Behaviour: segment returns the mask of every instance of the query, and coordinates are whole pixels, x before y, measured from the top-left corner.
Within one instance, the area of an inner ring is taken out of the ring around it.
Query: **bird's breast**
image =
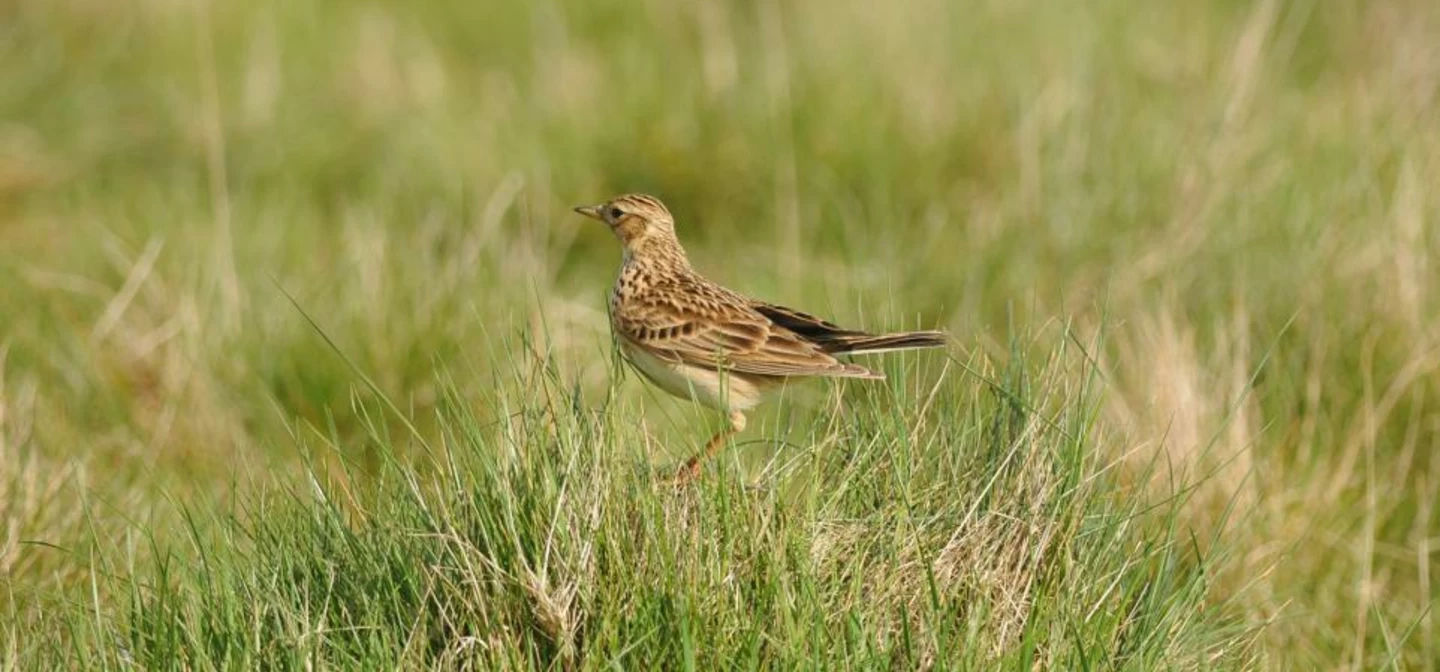
[[[667,393],[682,398],[688,398],[713,409],[728,411],[750,409],[760,402],[763,390],[757,381],[745,376],[664,359],[622,337],[618,339],[626,360],[649,381]]]

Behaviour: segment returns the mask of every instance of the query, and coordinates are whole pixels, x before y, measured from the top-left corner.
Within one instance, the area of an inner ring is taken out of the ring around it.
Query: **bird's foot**
[[[688,486],[697,479],[701,471],[701,461],[694,456],[688,460],[678,469],[672,474],[662,479],[662,483],[671,487],[680,488]]]

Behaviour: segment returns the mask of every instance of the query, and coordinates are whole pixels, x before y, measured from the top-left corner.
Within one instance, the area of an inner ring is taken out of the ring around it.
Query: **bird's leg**
[[[671,481],[677,485],[683,485],[697,477],[704,461],[714,457],[724,445],[727,439],[744,430],[746,426],[746,417],[741,411],[731,411],[729,415],[729,428],[718,433],[710,439],[703,450],[690,458],[677,472]]]

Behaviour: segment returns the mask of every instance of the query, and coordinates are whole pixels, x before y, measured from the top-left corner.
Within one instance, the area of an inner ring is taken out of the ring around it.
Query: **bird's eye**
[[[608,215],[613,219],[618,219],[622,217],[624,213],[620,208],[616,207],[611,207],[608,212]]]

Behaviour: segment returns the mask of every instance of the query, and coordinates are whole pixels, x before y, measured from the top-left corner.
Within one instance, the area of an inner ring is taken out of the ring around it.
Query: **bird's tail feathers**
[[[946,346],[949,340],[948,334],[938,331],[917,331],[878,335],[860,335],[839,337],[827,344],[827,350],[835,354],[869,354],[941,347]]]

